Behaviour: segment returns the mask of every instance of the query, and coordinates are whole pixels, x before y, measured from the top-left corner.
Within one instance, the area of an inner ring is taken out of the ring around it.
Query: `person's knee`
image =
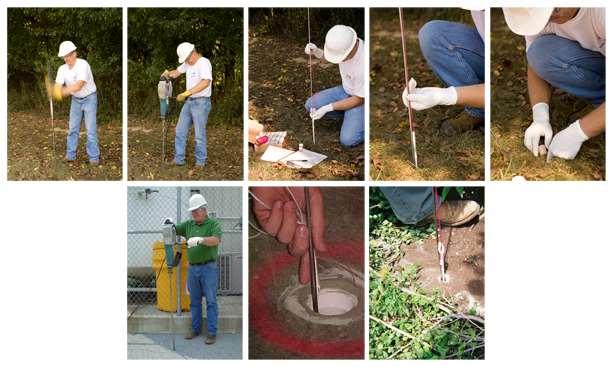
[[[527,51],[527,60],[529,65],[535,73],[543,79],[547,80],[559,70],[557,63],[553,62],[556,54],[557,54],[554,40],[554,36],[549,35],[545,35],[538,38],[532,42]]]
[[[312,100],[312,96],[308,98],[305,103],[304,106],[306,110],[306,111],[310,112],[311,109],[313,104]]]
[[[363,142],[363,138],[356,134],[352,133],[342,133],[341,131],[340,138],[340,142],[342,146],[346,148],[350,148],[360,144]]]
[[[443,25],[447,22],[438,20],[433,20],[428,22],[419,29],[418,36],[420,48],[424,56],[427,58],[433,53],[436,45],[440,44],[441,36],[444,34]]]

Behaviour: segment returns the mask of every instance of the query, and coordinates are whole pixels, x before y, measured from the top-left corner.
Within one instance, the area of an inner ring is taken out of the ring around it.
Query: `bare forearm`
[[[478,84],[474,85],[456,87],[457,93],[457,104],[465,106],[480,108],[484,108],[484,84]]]
[[[197,85],[190,89],[189,88],[189,92],[192,94],[195,94],[207,88],[210,84],[211,80],[207,79],[203,79],[205,80],[201,80]]]
[[[356,96],[350,96],[350,97],[343,99],[333,103],[333,106],[334,110],[338,111],[342,111],[351,109],[360,105],[364,103],[364,98],[363,98]]]
[[[220,241],[218,237],[212,236],[208,237],[204,237],[202,240],[202,245],[208,246],[211,247],[216,246],[218,245]]]
[[[62,96],[68,96],[72,94],[81,90],[85,83],[84,81],[79,81],[69,86],[63,86],[61,90],[62,90]]]
[[[580,120],[580,126],[586,136],[593,137],[598,135],[602,133],[605,129],[605,102],[599,106],[595,109],[582,118]]]
[[[539,103],[549,103],[551,98],[551,87],[546,81],[539,77],[535,71],[528,65],[528,73],[527,77],[528,85],[528,89],[531,105],[533,106]]]

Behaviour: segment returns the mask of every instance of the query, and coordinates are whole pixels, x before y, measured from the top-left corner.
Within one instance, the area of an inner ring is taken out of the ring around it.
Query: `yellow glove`
[[[53,97],[57,102],[62,101],[62,86],[59,84],[55,84],[54,88],[53,89]]]
[[[182,102],[191,95],[191,92],[188,90],[178,95],[176,99],[177,99],[177,102]]]

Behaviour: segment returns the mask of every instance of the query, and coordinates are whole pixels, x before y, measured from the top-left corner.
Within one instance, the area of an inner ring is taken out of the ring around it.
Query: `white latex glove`
[[[550,143],[547,157],[547,161],[551,160],[553,156],[565,159],[574,159],[579,151],[583,142],[589,138],[583,131],[580,126],[580,120],[577,120],[569,126],[555,135]]]
[[[408,107],[410,101],[411,108],[418,111],[426,109],[439,105],[455,105],[457,102],[457,92],[455,87],[442,88],[434,87],[416,88],[417,82],[411,78],[409,82],[408,90],[405,88],[402,94],[403,103]]]
[[[333,104],[331,103],[321,107],[318,109],[311,109],[310,115],[312,119],[317,120],[322,118],[325,114],[334,110],[333,108]]]
[[[544,135],[545,145],[548,149],[553,135],[553,131],[549,121],[549,107],[547,103],[538,103],[532,107],[533,121],[531,125],[525,130],[524,139],[524,146],[528,149],[537,157],[540,138]]]
[[[203,239],[203,237],[192,237],[187,240],[187,244],[189,248],[196,246],[202,243]]]
[[[324,52],[313,43],[309,43],[305,46],[305,50],[304,50],[307,55],[312,55],[317,58],[319,59],[323,58],[324,54]]]

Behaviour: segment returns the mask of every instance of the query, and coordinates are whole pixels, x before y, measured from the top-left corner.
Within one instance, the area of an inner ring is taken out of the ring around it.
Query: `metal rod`
[[[309,62],[309,69],[310,91],[310,96],[312,99],[313,91],[313,81],[312,60],[312,56],[310,52],[308,56]],[[311,41],[311,32],[310,21],[309,8],[307,8],[307,13],[308,35],[308,42],[310,45]],[[316,144],[315,131],[315,122],[314,118],[311,118],[311,124],[312,132],[313,144]]]
[[[317,313],[319,312],[318,305],[318,278],[316,256],[315,249],[313,244],[312,235],[312,222],[310,202],[310,196],[309,187],[304,187],[305,207],[305,212],[307,220],[308,238],[309,263],[310,267],[310,283],[312,302],[313,311]]]
[[[174,351],[176,350],[175,343],[175,335],[174,328],[175,330],[174,324],[175,320],[174,319],[174,314],[170,310],[169,314],[171,318],[170,326],[170,330],[172,339],[172,350]],[[170,298],[170,303],[169,301],[170,307],[173,302],[172,279],[172,269],[169,265],[168,268],[169,284],[170,290],[169,288]]]
[[[439,215],[439,204],[438,195],[436,187],[432,187],[433,192],[434,196],[435,223],[436,229],[436,234],[437,250],[439,259],[440,275],[440,279],[442,282],[446,282],[445,267],[445,259],[446,249],[443,243],[441,242],[439,232],[441,227]]]
[[[406,43],[404,31],[403,20],[403,12],[401,7],[399,7],[399,17],[401,36],[404,71],[405,86],[407,90],[409,87],[409,77],[407,56]],[[411,105],[411,101],[408,101],[408,114],[409,126],[411,133],[411,141],[413,157],[415,168],[419,169],[418,168],[418,162],[416,146],[416,138]]]

